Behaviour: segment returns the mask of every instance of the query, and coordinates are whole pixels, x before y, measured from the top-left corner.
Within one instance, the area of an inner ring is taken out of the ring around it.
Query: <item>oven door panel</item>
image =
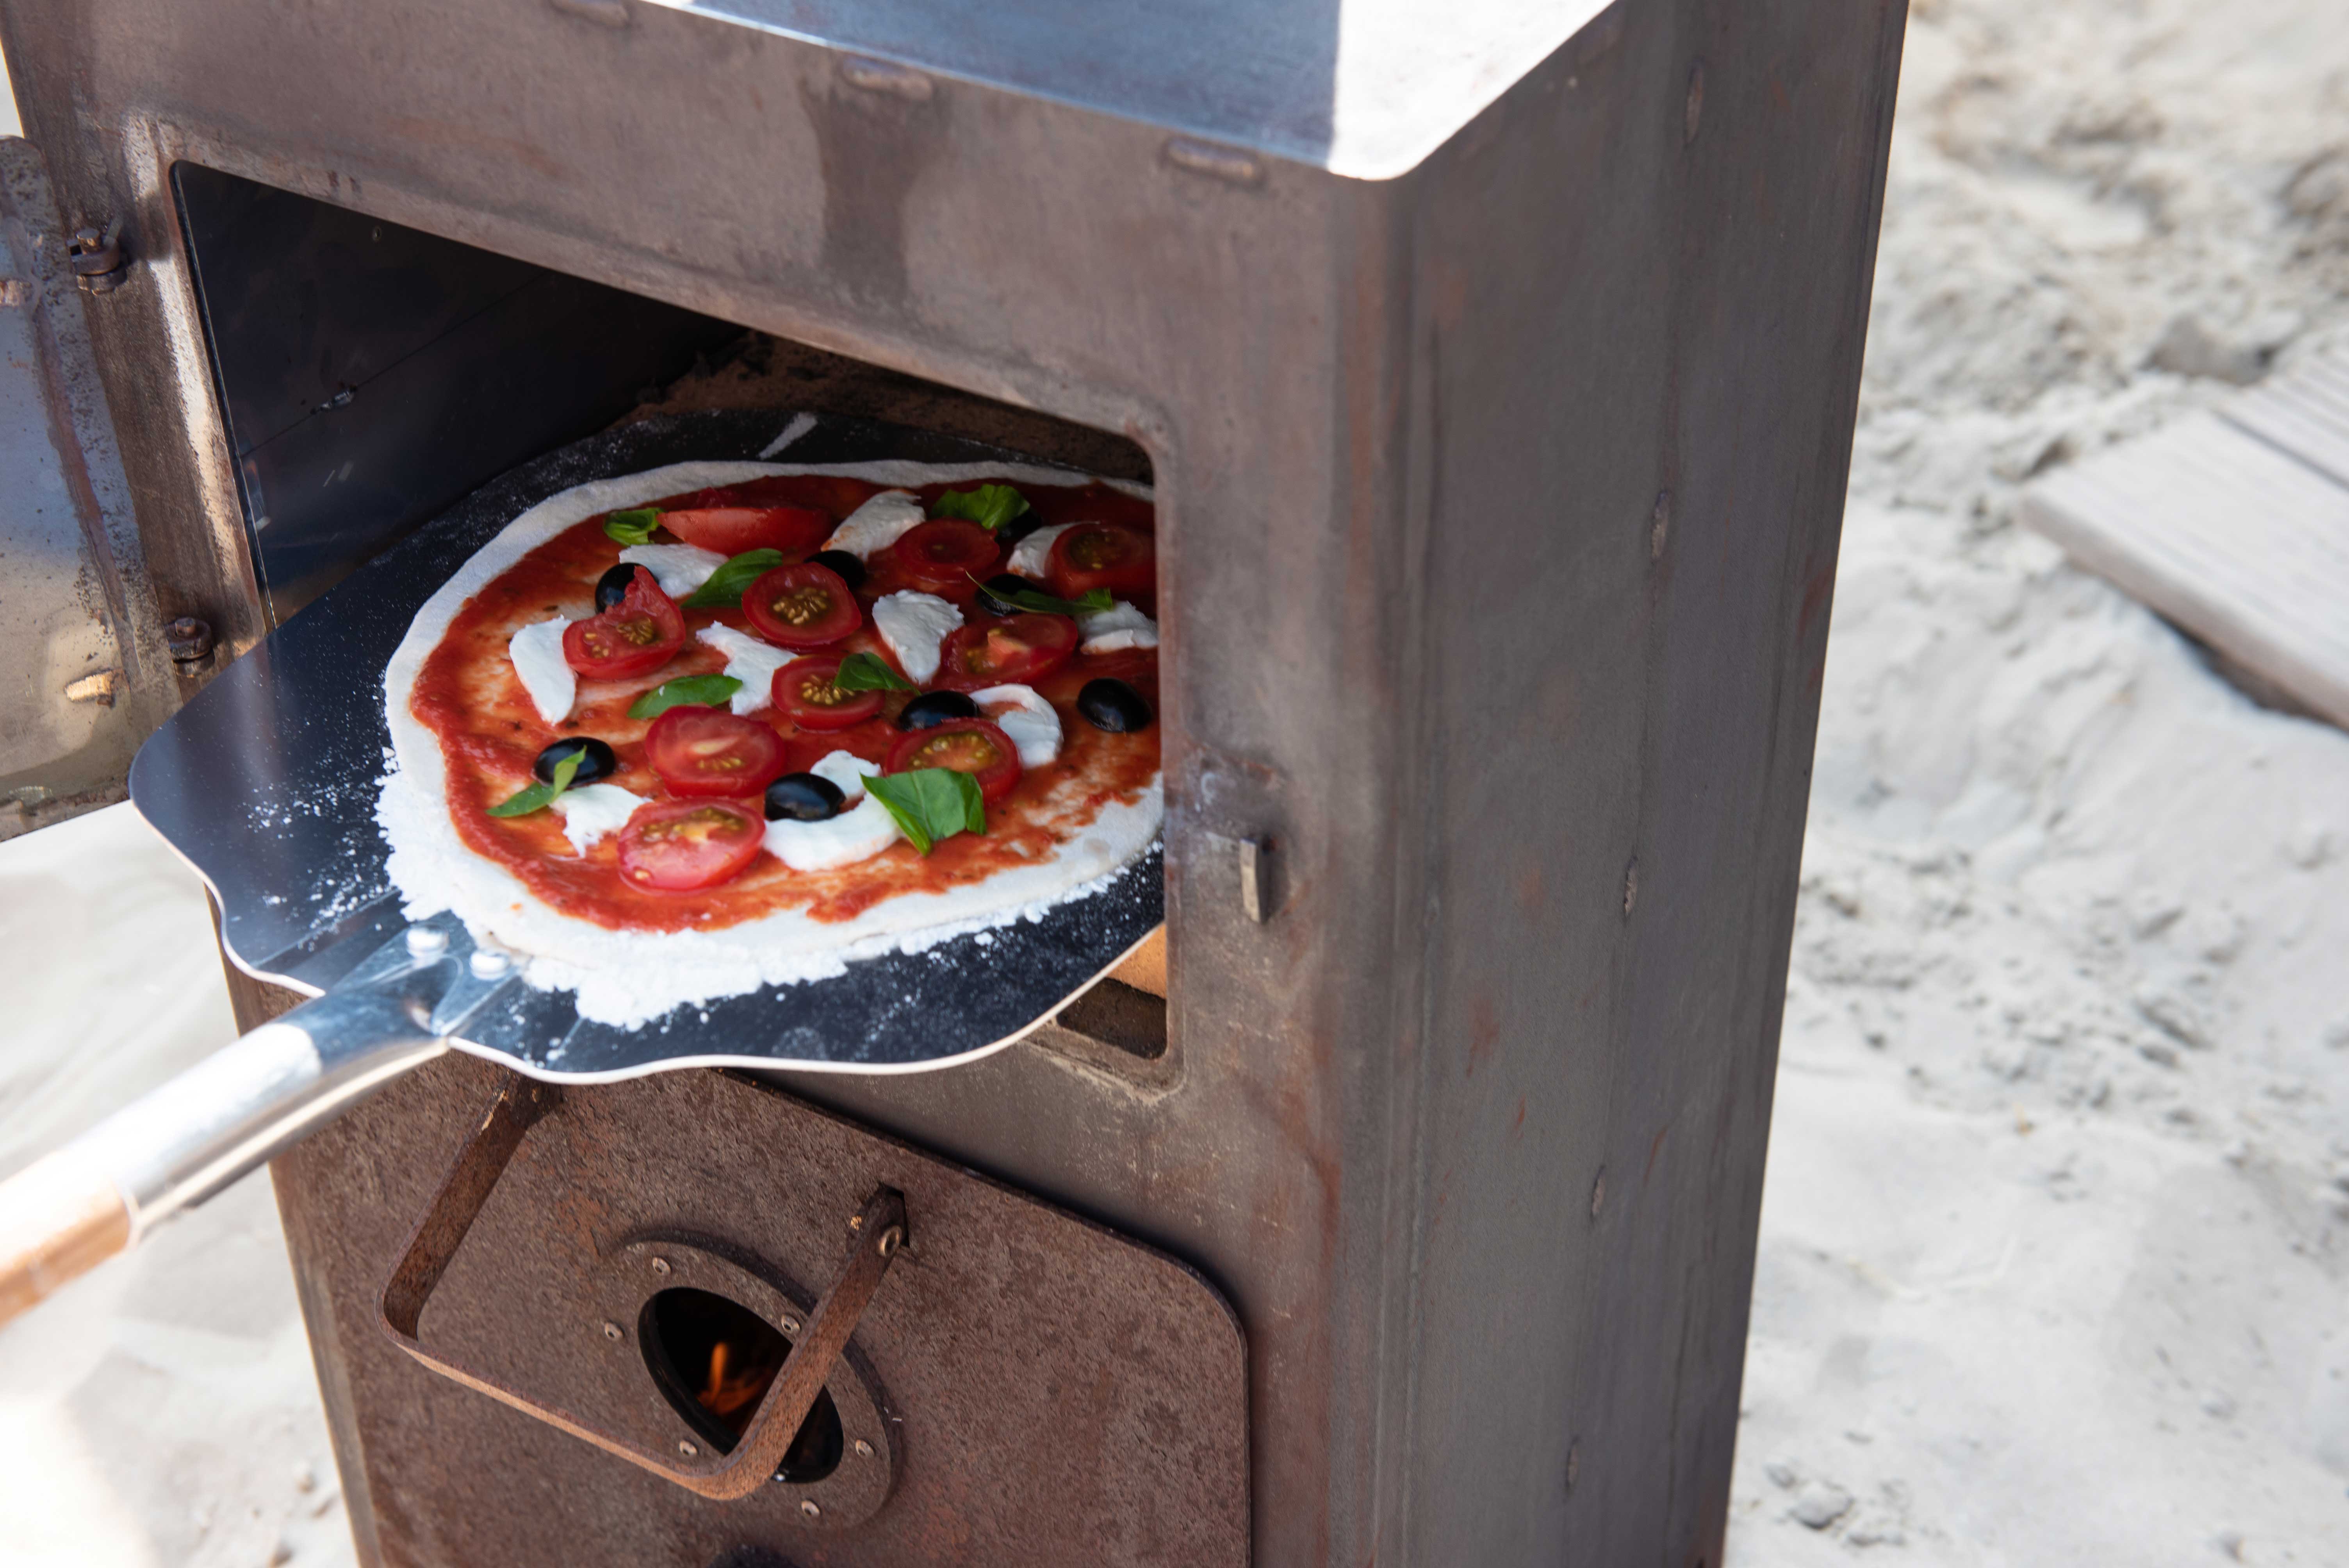
[[[501,1075],[467,1058],[418,1075],[279,1161],[276,1178],[316,1345],[341,1347],[344,1387],[321,1351],[330,1408],[347,1433],[353,1402],[369,1411],[365,1445],[342,1444],[357,1519],[375,1518],[377,1560],[396,1564],[788,1563],[901,1568],[936,1563],[1217,1567],[1248,1561],[1247,1393],[1244,1338],[1221,1295],[1173,1258],[760,1084],[717,1072],[689,1072],[571,1092],[523,1140],[423,1313],[425,1346],[626,1442],[664,1454],[710,1442],[710,1420],[686,1408],[712,1374],[708,1339],[666,1326],[700,1292],[734,1301],[794,1330],[845,1255],[845,1220],[877,1185],[904,1193],[911,1237],[866,1309],[829,1388],[839,1427],[812,1441],[812,1468],[740,1502],[709,1501],[443,1377],[400,1354],[375,1321],[386,1275]]]
[[[114,427],[98,377],[61,222],[42,160],[29,141],[0,138],[0,485],[10,500],[0,511],[0,575],[4,575],[8,657],[0,667],[0,839],[121,798],[127,765],[138,743],[176,701],[171,667],[141,654],[141,627],[151,632],[155,611],[145,588]]]

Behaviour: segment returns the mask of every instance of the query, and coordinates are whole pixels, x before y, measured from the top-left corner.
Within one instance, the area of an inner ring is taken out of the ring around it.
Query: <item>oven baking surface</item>
[[[687,460],[771,458],[809,464],[899,459],[937,463],[1034,459],[957,438],[835,416],[730,411],[657,417],[608,430],[546,455],[492,481],[331,591],[221,676],[144,747],[131,773],[131,796],[141,812],[213,889],[230,956],[256,976],[306,991],[324,990],[403,924],[373,809],[389,744],[380,699],[382,669],[423,601],[521,511],[574,485]],[[544,1078],[618,1078],[688,1062],[886,1071],[947,1065],[1007,1043],[1117,962],[1163,920],[1162,856],[1155,848],[1094,896],[1051,908],[1043,918],[852,965],[845,975],[679,1009],[633,1032],[580,1019],[567,993],[527,990],[470,1026],[467,1046]],[[786,457],[774,444],[795,427]]]

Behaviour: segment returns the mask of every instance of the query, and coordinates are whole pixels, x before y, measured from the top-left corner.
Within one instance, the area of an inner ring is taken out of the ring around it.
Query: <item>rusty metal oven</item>
[[[622,420],[700,409],[815,409],[883,419],[1154,482],[1160,523],[1167,808],[1163,970],[1101,985],[1012,1047],[943,1072],[885,1078],[704,1071],[558,1091],[460,1057],[431,1063],[278,1159],[274,1171],[363,1559],[386,1564],[1719,1563],[1794,889],[1901,26],[1897,0],[1455,5],[1437,24],[1374,5],[816,5],[802,0],[376,0],[367,5],[0,0],[28,141],[1,153],[13,270],[0,312],[44,393],[54,507],[9,536],[38,557],[39,647],[11,647],[0,777],[17,828],[114,796],[137,741],[344,575],[500,472]],[[243,985],[248,1027],[284,1001]]]

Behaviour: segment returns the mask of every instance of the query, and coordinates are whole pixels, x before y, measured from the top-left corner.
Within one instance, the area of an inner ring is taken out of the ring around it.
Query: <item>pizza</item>
[[[582,1016],[632,1027],[680,1006],[843,973],[849,962],[1008,923],[1096,891],[1149,848],[1161,829],[1154,511],[1146,490],[1038,467],[885,462],[814,467],[742,462],[683,464],[571,488],[517,516],[420,608],[384,675],[390,752],[377,813],[410,919],[449,909],[520,959],[533,985],[574,991]]]

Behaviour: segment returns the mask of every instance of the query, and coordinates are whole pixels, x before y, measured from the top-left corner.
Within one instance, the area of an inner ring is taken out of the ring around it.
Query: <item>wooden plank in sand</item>
[[[2068,554],[2318,717],[2349,728],[2349,369],[2335,360],[2243,399],[2240,419],[2200,412],[2044,479],[2024,493],[2020,519],[2063,547]]]

